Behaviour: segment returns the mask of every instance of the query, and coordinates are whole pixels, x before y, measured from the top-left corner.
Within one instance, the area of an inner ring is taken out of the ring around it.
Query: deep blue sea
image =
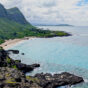
[[[68,32],[72,34],[72,36],[67,37],[63,37],[47,38],[33,38],[29,40],[24,40],[24,42],[14,45],[16,46],[11,47],[11,49],[15,49],[20,50],[20,54],[18,55],[11,55],[14,59],[18,59],[22,60],[22,62],[27,64],[40,63],[41,65],[41,67],[34,70],[34,71],[28,74],[33,75],[35,75],[33,74],[44,72],[44,73],[48,72],[54,74],[52,73],[57,73],[64,72],[64,71],[72,73],[76,75],[81,76],[85,79],[85,83],[82,83],[74,86],[71,88],[88,88],[88,27],[68,27],[52,26],[39,26],[37,27],[46,29],[55,30],[59,30]],[[25,53],[25,55],[21,55],[21,53]],[[68,88],[66,87],[59,87],[62,88]]]

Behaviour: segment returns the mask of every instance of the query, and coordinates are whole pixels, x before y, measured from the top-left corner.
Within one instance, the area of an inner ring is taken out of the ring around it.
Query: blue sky
[[[15,6],[19,8],[23,13],[28,21],[32,23],[43,24],[59,24],[63,23],[64,25],[64,23],[82,26],[88,26],[88,0],[0,0],[0,4],[1,3],[7,8],[15,7]]]
[[[88,4],[88,0],[80,0],[77,4],[78,6],[82,6],[83,5]]]

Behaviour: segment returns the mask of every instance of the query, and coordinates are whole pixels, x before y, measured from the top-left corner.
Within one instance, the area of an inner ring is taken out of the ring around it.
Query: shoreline
[[[51,75],[53,74],[49,73],[37,73],[33,76],[27,76],[26,73],[34,71],[34,69],[39,68],[40,66],[40,64],[34,63],[36,64],[29,65],[22,63],[21,64],[21,60],[13,60],[13,59],[9,57],[8,52],[9,51],[6,51],[2,48],[0,48],[0,64],[1,62],[0,67],[0,88],[13,88],[11,87],[16,88],[55,88],[63,86],[66,87],[70,87],[77,84],[85,82],[84,81],[84,79],[82,77],[66,72],[59,73]]]
[[[2,48],[6,50],[11,47],[19,43],[21,43],[25,40],[28,40],[36,37],[26,37],[24,38],[18,39],[20,38],[16,39],[13,39],[5,40],[5,42],[0,45]]]

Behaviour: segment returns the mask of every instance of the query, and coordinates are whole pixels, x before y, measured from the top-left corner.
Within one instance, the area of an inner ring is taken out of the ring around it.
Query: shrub
[[[17,66],[15,65],[13,65],[12,68],[17,69]]]
[[[11,59],[9,57],[5,58],[7,59],[7,63],[11,63]]]

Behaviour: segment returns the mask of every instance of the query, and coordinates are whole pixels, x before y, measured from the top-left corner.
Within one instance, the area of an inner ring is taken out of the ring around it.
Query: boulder
[[[19,50],[9,50],[7,51],[8,53],[11,52],[14,54],[19,54]]]
[[[22,53],[20,54],[24,55],[26,54]]]
[[[35,68],[40,67],[40,64],[27,65],[22,63],[15,63],[18,69],[25,73],[28,72],[33,71]]]

